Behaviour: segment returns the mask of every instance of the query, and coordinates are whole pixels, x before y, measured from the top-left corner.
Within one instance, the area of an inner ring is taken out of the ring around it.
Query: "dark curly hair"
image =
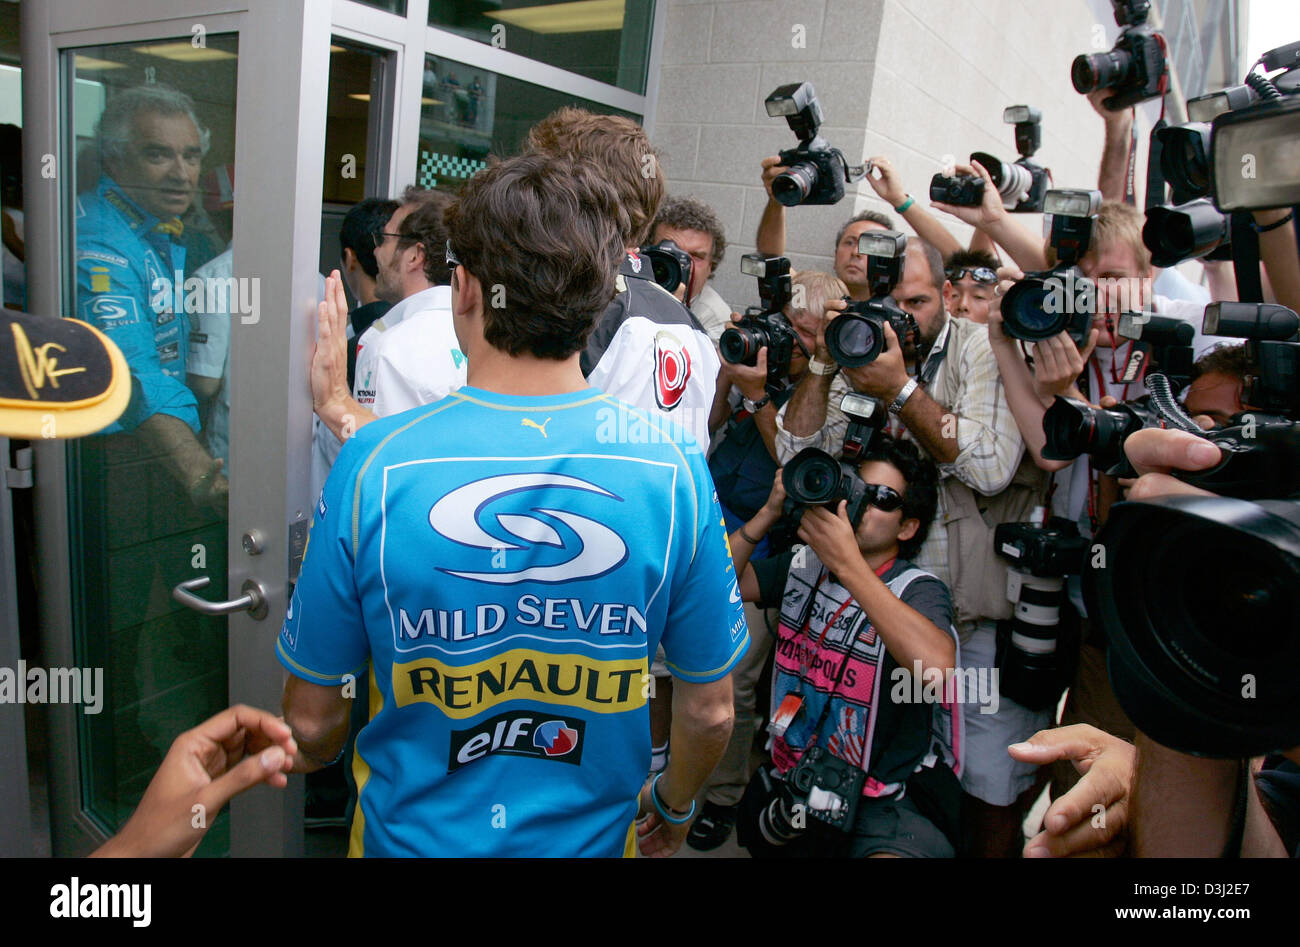
[[[890,464],[900,472],[907,486],[903,494],[902,520],[915,518],[920,523],[913,537],[899,542],[899,557],[912,560],[920,549],[936,516],[938,503],[938,469],[932,460],[923,454],[913,442],[894,438],[888,435],[882,435],[862,459],[859,465],[873,460]]]
[[[533,152],[501,161],[477,173],[444,214],[451,250],[462,266],[482,284],[484,338],[490,345],[515,357],[526,352],[540,358],[563,360],[583,348],[597,318],[614,296],[616,271],[623,252],[622,234],[628,223],[620,207],[619,196],[600,166]]]
[[[713,244],[710,262],[711,269],[715,271],[724,258],[727,244],[723,227],[711,207],[694,197],[668,197],[661,206],[651,228],[651,239],[661,225],[678,230],[694,230],[709,234]]]

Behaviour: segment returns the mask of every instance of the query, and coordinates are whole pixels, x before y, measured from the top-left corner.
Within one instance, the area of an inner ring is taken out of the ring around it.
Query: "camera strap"
[[[1252,216],[1248,213],[1234,213],[1230,215],[1231,238],[1231,250],[1238,297],[1243,302],[1263,302],[1262,280],[1260,274],[1259,235],[1252,225]]]
[[[953,329],[951,323],[952,316],[948,316],[950,321],[946,328],[946,333],[943,344],[937,351],[931,351],[925,360],[917,377],[920,387],[927,388],[936,376],[941,365],[945,358],[952,339]]]

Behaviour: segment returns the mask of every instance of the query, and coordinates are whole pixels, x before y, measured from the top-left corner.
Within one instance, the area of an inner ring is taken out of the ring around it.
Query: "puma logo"
[[[540,431],[543,437],[547,438],[546,425],[550,423],[551,418],[549,417],[540,425],[531,419],[525,418],[521,419],[521,426],[527,426],[532,427]]]

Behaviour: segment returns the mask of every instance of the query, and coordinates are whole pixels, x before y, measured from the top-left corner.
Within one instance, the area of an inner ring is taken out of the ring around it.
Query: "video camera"
[[[1040,341],[1065,331],[1081,346],[1088,337],[1096,307],[1096,285],[1082,273],[1077,264],[1087,251],[1101,202],[1100,192],[1083,190],[1049,190],[1044,197],[1044,211],[1052,215],[1050,244],[1057,253],[1058,264],[1050,270],[1029,274],[1009,288],[1002,300],[1003,330],[1007,336],[1028,341]]]
[[[792,291],[789,259],[785,257],[765,258],[758,254],[745,254],[740,261],[742,274],[757,277],[761,306],[747,308],[745,315],[740,321],[727,327],[720,336],[719,345],[722,358],[732,364],[756,365],[759,349],[767,347],[767,384],[770,390],[789,374],[790,361],[796,346],[807,356],[807,350],[784,314],[784,308],[792,300]]]
[[[1295,682],[1300,640],[1295,617],[1300,613],[1300,425],[1293,419],[1300,415],[1300,342],[1295,341],[1300,318],[1285,307],[1244,303],[1218,303],[1206,308],[1205,332],[1244,338],[1259,373],[1248,378],[1242,400],[1285,411],[1288,417],[1249,412],[1236,416],[1228,427],[1205,432],[1160,402],[1156,375],[1150,381],[1159,424],[1188,429],[1221,448],[1222,461],[1206,471],[1176,473],[1179,479],[1219,495],[1210,497],[1178,495],[1116,505],[1098,539],[1105,553],[1084,574],[1084,598],[1108,639],[1110,679],[1123,709],[1143,732],[1167,747],[1197,755],[1227,757],[1260,755],[1300,744],[1300,691]]]
[[[841,150],[830,146],[818,133],[823,121],[822,109],[812,84],[806,82],[782,85],[767,97],[765,105],[769,117],[784,117],[799,140],[799,147],[779,152],[780,164],[789,168],[772,181],[772,195],[783,206],[836,204],[844,195],[845,185],[861,178],[866,170],[858,165],[851,168]]]
[[[1147,100],[1163,95],[1167,84],[1168,70],[1164,37],[1147,24],[1151,0],[1111,0],[1116,23],[1123,29],[1110,52],[1078,55],[1071,65],[1071,79],[1077,93],[1087,94],[1099,89],[1111,89],[1114,93],[1102,102],[1110,111],[1118,111]]]
[[[873,294],[869,300],[856,302],[844,297],[850,304],[826,327],[825,340],[828,351],[836,363],[842,367],[857,367],[871,363],[885,350],[886,340],[884,325],[890,323],[901,345],[905,343],[909,332],[919,339],[915,320],[899,306],[890,293],[901,279],[905,263],[906,236],[899,232],[875,230],[862,233],[859,237],[858,252],[867,257],[867,281]]]
[[[689,308],[691,300],[690,295],[690,288],[692,265],[691,257],[672,240],[663,240],[657,244],[640,247],[638,252],[650,261],[655,282],[668,292],[674,294],[681,285],[686,287],[682,302]]]
[[[1190,123],[1158,129],[1153,154],[1158,150],[1160,173],[1171,189],[1170,202],[1148,209],[1142,236],[1156,266],[1169,267],[1189,258],[1232,259],[1232,219],[1222,211],[1241,211],[1300,203],[1300,179],[1294,159],[1278,152],[1289,134],[1292,143],[1300,132],[1300,97],[1288,102],[1286,96],[1300,90],[1300,41],[1266,52],[1260,59],[1266,70],[1286,69],[1271,80],[1253,72],[1246,77],[1247,83],[1187,101]],[[1251,175],[1242,175],[1241,158],[1248,152],[1256,164]]]
[[[887,409],[878,400],[850,391],[841,399],[840,408],[850,420],[839,459],[818,448],[805,448],[793,457],[782,469],[782,481],[787,494],[785,512],[797,521],[808,507],[823,506],[835,513],[841,500],[848,500],[847,514],[855,529],[875,494],[858,474],[857,467],[887,423]]]
[[[1003,200],[1005,209],[1018,213],[1038,213],[1043,211],[1043,201],[1050,184],[1050,171],[1030,160],[1041,145],[1041,111],[1026,105],[1015,105],[1004,109],[1003,122],[1015,125],[1015,139],[1020,158],[1009,165],[990,153],[975,152],[969,157],[984,166]],[[958,206],[978,206],[983,200],[984,181],[981,177],[964,175],[948,176],[941,173],[932,176],[929,199]]]

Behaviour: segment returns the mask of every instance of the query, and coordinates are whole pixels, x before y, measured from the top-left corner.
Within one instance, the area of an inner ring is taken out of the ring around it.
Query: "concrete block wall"
[[[784,121],[767,117],[762,100],[781,83],[813,81],[827,117],[822,134],[854,163],[877,154],[888,156],[919,203],[928,204],[928,181],[950,155],[964,162],[972,151],[987,151],[1009,161],[1016,158],[1013,127],[1001,123],[1002,108],[1015,103],[1037,106],[1043,113],[1043,144],[1035,159],[1052,170],[1056,187],[1096,187],[1103,123],[1070,84],[1069,67],[1075,54],[1110,49],[1118,32],[1106,0],[1053,0],[1052,4],[1028,5],[1019,0],[664,0],[668,6],[653,140],[662,157],[672,194],[693,194],[716,208],[730,245],[713,285],[737,310],[757,300],[753,280],[739,274],[739,256],[750,251],[766,197],[759,180],[760,159],[796,143]],[[796,268],[831,269],[834,232],[856,211],[872,207],[894,215],[864,182],[835,207],[798,207],[788,211],[787,251]],[[1159,110],[1139,109],[1139,175],[1144,174],[1146,133]],[[971,229],[946,215],[943,220],[965,242]],[[1041,216],[1020,215],[1027,228],[1041,232]]]

